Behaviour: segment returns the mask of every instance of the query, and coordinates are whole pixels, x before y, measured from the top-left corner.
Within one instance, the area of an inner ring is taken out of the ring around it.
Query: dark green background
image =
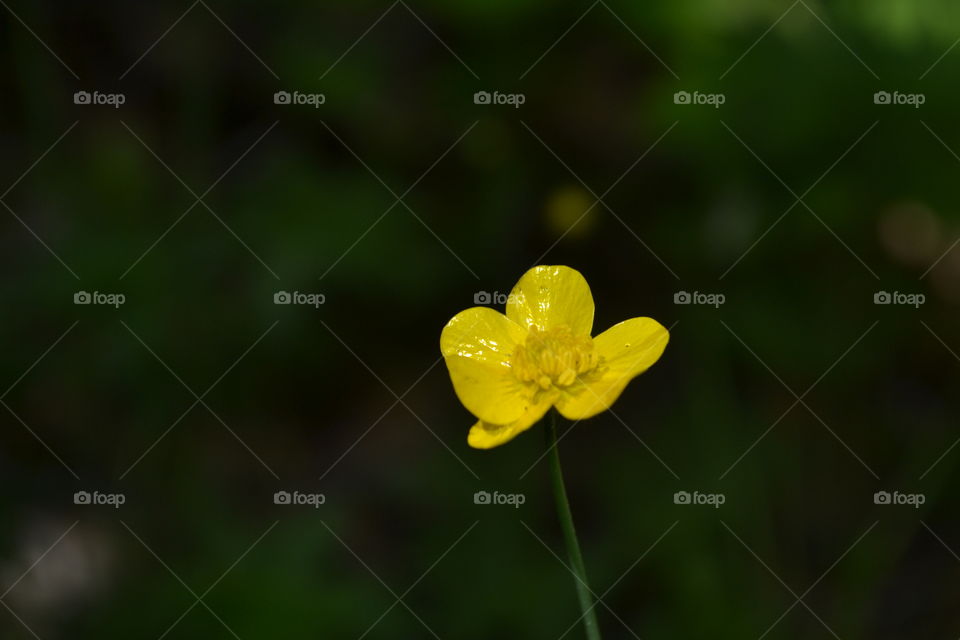
[[[0,439],[0,630],[4,638],[309,638],[559,638],[579,617],[548,484],[542,427],[488,453],[465,445],[472,418],[457,402],[438,352],[439,330],[480,291],[505,292],[536,262],[575,266],[594,287],[597,331],[631,316],[652,316],[673,330],[662,361],[631,384],[612,411],[577,425],[561,442],[571,497],[605,638],[735,638],[952,639],[960,635],[957,488],[956,428],[960,283],[956,186],[960,175],[957,79],[960,67],[960,7],[946,0],[596,2],[353,2],[45,3],[5,0],[0,11],[0,190],[3,279]],[[317,510],[272,504],[277,490],[323,492],[327,503]],[[121,509],[73,505],[77,490],[124,493]],[[723,492],[721,509],[673,504],[675,491]],[[124,293],[122,308],[73,305],[78,290]],[[273,305],[277,290],[324,293],[320,308]],[[921,308],[873,305],[877,290],[925,294]],[[521,508],[474,505],[478,489],[526,495]],[[73,105],[78,90],[124,93],[123,107]],[[877,490],[924,494],[923,508],[874,505]],[[322,108],[273,104],[277,90],[325,94]],[[721,308],[674,305],[677,291],[723,293]],[[480,90],[525,94],[522,108],[473,104]],[[680,90],[724,94],[721,108],[674,104]],[[924,94],[922,107],[873,104],[880,91]],[[182,416],[138,465],[124,472]],[[194,205],[139,263],[130,266]]]

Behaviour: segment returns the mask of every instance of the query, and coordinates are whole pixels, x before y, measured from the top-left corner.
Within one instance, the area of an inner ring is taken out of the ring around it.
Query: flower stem
[[[555,501],[564,536],[572,572],[574,572],[576,589],[588,640],[601,640],[593,599],[587,580],[586,572],[577,538],[564,483],[557,444],[557,422],[556,411],[552,410],[547,431],[547,442]]]

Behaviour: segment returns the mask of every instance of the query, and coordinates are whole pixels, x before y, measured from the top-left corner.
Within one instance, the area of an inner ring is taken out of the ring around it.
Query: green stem
[[[592,594],[588,585],[585,567],[577,538],[564,483],[557,444],[556,411],[552,409],[547,430],[547,443],[550,460],[552,481],[557,510],[564,536],[572,572],[574,572],[576,589],[588,640],[601,640]]]

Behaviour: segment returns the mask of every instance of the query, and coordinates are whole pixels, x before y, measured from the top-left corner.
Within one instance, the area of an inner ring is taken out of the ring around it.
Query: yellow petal
[[[617,399],[630,380],[642,373],[659,359],[669,341],[669,332],[661,325],[651,318],[633,318],[617,324],[594,338],[595,351],[601,358],[602,376],[596,380],[586,379],[582,385],[577,385],[557,403],[558,409],[563,416],[572,420],[582,420],[593,416],[609,408]]]
[[[509,357],[516,344],[524,340],[527,332],[498,311],[484,307],[475,307],[457,314],[444,328],[441,335],[441,349],[456,393],[461,402],[473,415],[482,420],[498,424],[505,424],[517,420],[525,411],[529,403],[525,400],[524,387],[512,374]]]
[[[503,444],[509,441],[538,422],[552,406],[556,396],[543,395],[536,403],[530,403],[520,418],[508,424],[500,425],[479,421],[471,429],[468,436],[468,443],[471,447],[479,449],[489,449]]]
[[[578,271],[566,266],[537,266],[525,273],[513,289],[507,302],[506,313],[508,318],[527,329],[534,327],[544,330],[561,325],[568,325],[575,335],[591,335],[594,312],[594,303],[590,289],[585,279]]]

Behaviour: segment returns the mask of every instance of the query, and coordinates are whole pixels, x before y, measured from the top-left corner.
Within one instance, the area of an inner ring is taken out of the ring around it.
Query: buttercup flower
[[[670,333],[660,324],[651,318],[631,318],[591,338],[595,304],[587,282],[579,272],[566,266],[537,266],[523,275],[508,297],[505,315],[487,307],[471,307],[452,318],[441,333],[441,349],[458,399],[479,420],[469,431],[468,442],[471,447],[486,449],[501,445],[538,422],[552,406],[569,420],[582,420],[607,410],[616,400],[629,382],[657,361],[666,347]]]

